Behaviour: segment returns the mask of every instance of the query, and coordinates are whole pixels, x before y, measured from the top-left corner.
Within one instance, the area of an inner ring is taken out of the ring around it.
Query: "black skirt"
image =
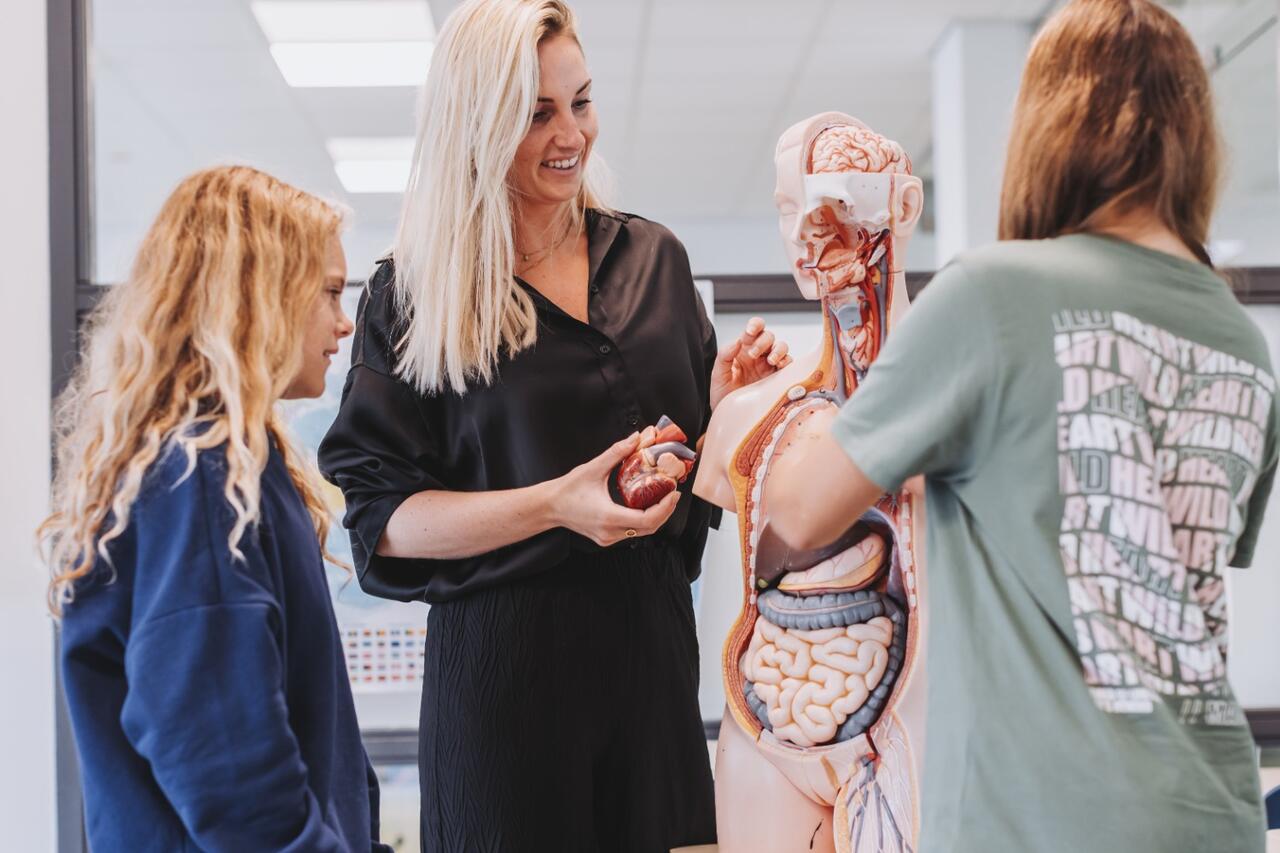
[[[681,552],[670,544],[642,541],[577,558],[541,575],[433,606],[429,614],[420,744],[423,851],[635,851],[663,853],[673,847],[715,842],[715,815],[709,759],[697,701],[698,656],[690,589]]]

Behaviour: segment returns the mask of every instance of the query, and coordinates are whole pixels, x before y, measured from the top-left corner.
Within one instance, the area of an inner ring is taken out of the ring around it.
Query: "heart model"
[[[686,446],[687,437],[680,428],[664,414],[655,425],[647,427],[642,431],[639,446],[617,469],[617,483],[624,504],[630,508],[645,509],[657,503],[686,479],[694,466],[697,454]]]

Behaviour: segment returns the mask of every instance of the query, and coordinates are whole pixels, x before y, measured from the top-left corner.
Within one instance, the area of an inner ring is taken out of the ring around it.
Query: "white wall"
[[[670,220],[661,222],[680,239],[687,249],[695,276],[770,274],[787,274],[790,269],[775,215],[751,218]],[[935,268],[934,237],[932,233],[917,231],[908,245],[905,270],[932,272]],[[926,204],[932,204],[933,199],[926,199]]]
[[[5,0],[0,36],[0,120],[6,131],[0,137],[0,249],[6,323],[0,338],[0,364],[4,365],[4,413],[0,418],[0,443],[4,456],[0,490],[0,555],[5,575],[0,590],[0,729],[0,830],[8,850],[49,851],[55,849],[55,801],[53,652],[51,623],[43,608],[45,577],[34,552],[33,531],[47,505],[49,474],[50,311],[49,302],[48,171],[45,0]]]
[[[1280,605],[1280,489],[1275,489],[1270,499],[1252,567],[1246,570],[1230,570],[1228,580],[1229,622],[1229,673],[1233,687],[1242,706],[1246,708],[1280,707],[1280,666],[1277,662],[1277,652],[1280,648],[1280,622],[1276,612]],[[1267,336],[1273,367],[1280,367],[1280,306],[1251,306],[1248,311]]]
[[[933,49],[932,130],[935,198],[936,264],[941,267],[959,252],[996,240],[1000,195],[1009,130],[1031,32],[1029,25],[1019,20],[955,20]]]

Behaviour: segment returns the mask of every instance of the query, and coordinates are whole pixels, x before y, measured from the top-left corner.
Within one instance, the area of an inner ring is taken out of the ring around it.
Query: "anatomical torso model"
[[[802,295],[822,303],[822,345],[777,373],[727,396],[714,411],[693,492],[738,514],[744,603],[724,648],[723,669],[727,708],[720,735],[716,772],[718,834],[724,853],[789,853],[793,851],[913,851],[916,845],[924,708],[922,577],[917,532],[922,529],[920,500],[908,491],[887,496],[828,547],[804,552],[792,551],[769,527],[769,505],[788,498],[771,487],[769,475],[813,413],[841,405],[858,388],[907,302],[901,259],[924,202],[921,186],[901,148],[845,114],[825,113],[795,125],[779,140],[776,156],[779,223]]]

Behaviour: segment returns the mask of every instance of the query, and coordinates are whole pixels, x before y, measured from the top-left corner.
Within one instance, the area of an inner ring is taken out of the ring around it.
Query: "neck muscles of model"
[[[811,256],[818,259],[810,271],[818,283],[823,315],[824,331],[820,364],[834,379],[833,391],[842,404],[860,384],[883,344],[895,288],[893,259],[894,247],[890,229],[881,228],[878,232],[870,232],[869,224],[853,223],[849,229],[854,234],[869,234],[867,239],[856,242],[857,250],[851,251],[833,241],[811,246]]]

